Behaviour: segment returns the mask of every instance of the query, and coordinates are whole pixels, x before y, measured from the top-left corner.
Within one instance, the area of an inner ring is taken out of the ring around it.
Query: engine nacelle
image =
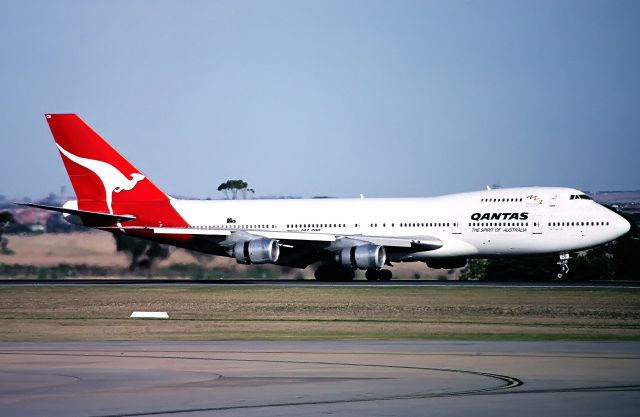
[[[341,265],[352,268],[365,269],[380,269],[385,265],[386,259],[386,252],[383,246],[372,244],[367,244],[359,246],[355,246],[341,250],[337,255],[337,260]]]
[[[239,264],[254,264],[275,263],[278,259],[280,252],[280,248],[277,241],[273,239],[261,238],[250,240],[236,243],[233,249],[233,255]]]

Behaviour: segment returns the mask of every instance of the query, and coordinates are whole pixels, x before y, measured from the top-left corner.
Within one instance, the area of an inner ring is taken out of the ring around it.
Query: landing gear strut
[[[569,253],[564,252],[559,254],[559,256],[560,260],[556,264],[560,266],[561,272],[557,273],[557,278],[560,279],[564,277],[569,271],[569,267],[568,262],[571,258],[569,254]]]

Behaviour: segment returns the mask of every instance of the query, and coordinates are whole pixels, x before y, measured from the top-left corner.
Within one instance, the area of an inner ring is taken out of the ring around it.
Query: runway
[[[422,416],[426,415],[473,416],[515,415],[522,416],[558,415],[600,416],[635,416],[640,405],[640,343],[632,342],[237,342],[135,343],[115,342],[71,343],[0,343],[0,415],[5,416],[177,416],[303,416],[337,415],[362,416]]]
[[[107,279],[69,279],[49,280],[27,279],[0,279],[0,287],[31,286],[142,286],[147,285],[178,286],[221,286],[244,287],[372,287],[431,287],[438,288],[442,287],[453,288],[529,288],[552,289],[640,289],[640,282],[569,282],[565,281],[543,282],[528,282],[456,281],[412,280],[370,281],[360,280],[344,282],[324,282],[312,280],[240,279],[200,280],[177,279]]]

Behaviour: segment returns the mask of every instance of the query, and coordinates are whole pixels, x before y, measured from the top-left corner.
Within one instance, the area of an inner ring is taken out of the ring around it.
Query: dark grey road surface
[[[23,286],[134,286],[147,285],[178,286],[260,286],[321,287],[351,286],[358,287],[413,287],[424,286],[428,287],[471,288],[546,288],[591,289],[640,289],[640,282],[570,282],[564,281],[542,282],[517,282],[465,281],[402,280],[382,281],[374,282],[362,280],[347,282],[320,282],[313,280],[273,280],[251,279],[192,280],[174,279],[71,279],[49,280],[25,279],[0,279],[0,287]]]
[[[0,415],[4,417],[19,416],[285,416],[596,416],[637,416],[640,409],[640,343],[630,342],[231,342],[141,343],[119,342],[79,343],[0,343]]]

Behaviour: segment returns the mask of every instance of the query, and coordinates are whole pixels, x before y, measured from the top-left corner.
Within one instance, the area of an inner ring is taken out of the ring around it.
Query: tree
[[[0,254],[13,254],[12,250],[8,248],[8,238],[4,237],[4,232],[5,228],[11,224],[17,223],[17,222],[13,214],[8,211],[0,212]]]
[[[66,233],[81,232],[85,232],[89,230],[88,228],[70,223],[65,220],[62,214],[58,213],[53,213],[46,219],[45,227],[46,233]]]
[[[482,280],[486,278],[486,273],[488,265],[488,261],[485,259],[469,259],[466,267],[462,269],[459,278],[461,280]]]
[[[243,199],[246,199],[247,193],[248,192],[254,193],[254,189],[248,189],[248,183],[243,180],[239,179],[237,180],[228,180],[218,186],[217,190],[225,193],[225,197],[229,200],[229,193],[231,193],[231,199],[236,200],[238,197],[238,192],[242,192]]]
[[[547,281],[553,278],[558,267],[556,266],[557,257],[553,256],[528,256],[526,257],[498,258],[486,259],[470,259],[467,266],[461,271],[460,278],[462,280],[476,279],[477,280],[500,281]]]
[[[640,275],[637,271],[640,271],[640,243],[640,213],[628,214],[630,213],[619,213],[629,221],[631,225],[631,229],[628,233],[617,240],[611,248],[611,254],[613,258],[614,274],[616,279],[629,280],[640,280]]]
[[[146,269],[148,277],[151,277],[151,270],[155,262],[161,260],[168,258],[170,254],[169,248],[165,245],[145,240],[124,234],[114,236],[116,243],[116,251],[126,253],[130,258],[130,263],[129,270],[134,271],[139,268]]]

